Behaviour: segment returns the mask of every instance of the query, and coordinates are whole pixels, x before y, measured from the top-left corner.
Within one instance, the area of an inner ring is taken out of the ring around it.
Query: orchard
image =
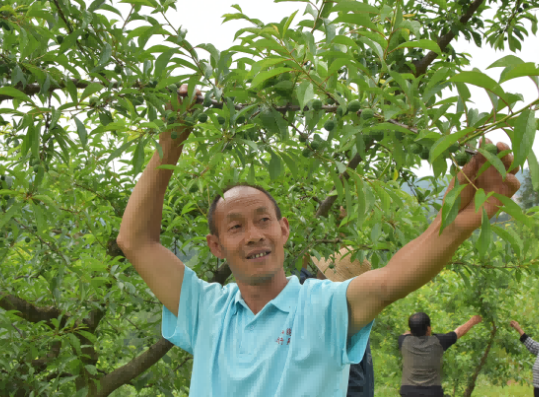
[[[502,129],[510,140],[515,167],[529,168],[528,189],[539,191],[539,164],[532,148],[538,124],[539,98],[525,104],[521,93],[506,91],[513,79],[525,78],[539,91],[539,67],[516,56],[523,42],[536,35],[538,1],[433,0],[428,2],[295,0],[299,11],[268,24],[249,16],[236,4],[222,20],[243,22],[232,47],[220,51],[211,43],[194,43],[181,25],[181,17],[170,18],[183,4],[172,0],[125,0],[129,13],[120,13],[116,1],[5,0],[0,7],[0,396],[187,396],[193,357],[161,337],[161,305],[124,257],[116,242],[122,215],[138,177],[155,151],[160,152],[159,134],[174,127],[193,127],[178,166],[167,166],[175,171],[164,203],[161,241],[204,280],[225,284],[234,281],[229,267],[210,253],[206,243],[208,209],[213,198],[229,184],[243,181],[261,185],[275,197],[292,226],[284,263],[287,275],[302,266],[303,256],[327,257],[342,244],[358,247],[352,258],[368,259],[374,269],[385,266],[394,253],[425,230],[434,213],[442,210],[442,229],[455,219],[459,206],[458,187],[441,202],[441,196],[452,177],[478,152],[504,176],[503,155],[487,137],[490,132]],[[525,328],[539,330],[537,279],[539,272],[539,203],[522,207],[507,197],[479,190],[476,195],[476,210],[494,196],[504,205],[490,222],[484,211],[482,227],[462,245],[444,271],[427,286],[387,309],[378,318],[372,334],[376,385],[397,388],[400,377],[396,338],[406,329],[406,318],[416,310],[431,311],[434,327],[445,333],[468,315],[481,314],[484,322],[460,346],[444,358],[444,387],[455,396],[471,396],[479,375],[484,373],[494,386],[513,380],[531,383],[531,361],[508,325],[514,314]],[[479,70],[468,70],[469,55],[457,52],[452,45],[457,39],[512,52],[489,66],[503,71],[498,82]],[[485,89],[493,107],[487,113],[476,109],[469,86]],[[434,174],[420,184],[413,171],[426,160]],[[180,85],[187,84],[187,95],[178,96]],[[347,216],[339,218],[341,205]]]

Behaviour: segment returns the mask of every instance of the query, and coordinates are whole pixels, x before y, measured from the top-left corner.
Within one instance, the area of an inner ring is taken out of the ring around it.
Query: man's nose
[[[257,243],[264,240],[264,237],[259,228],[252,224],[249,224],[247,228],[247,230],[246,237],[248,245],[250,243]]]

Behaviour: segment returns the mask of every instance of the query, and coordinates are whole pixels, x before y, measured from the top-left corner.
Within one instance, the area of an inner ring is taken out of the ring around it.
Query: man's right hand
[[[510,326],[514,328],[515,330],[520,331],[522,330],[518,322],[517,322],[513,320],[510,322]]]
[[[482,322],[483,319],[482,318],[480,315],[475,315],[470,319],[475,323],[473,324],[478,324]]]
[[[159,143],[163,151],[163,154],[168,156],[169,154],[173,157],[180,155],[182,148],[181,143],[187,140],[193,128],[185,127],[176,127],[163,131],[159,136]],[[181,103],[188,93],[188,84],[184,84],[177,90],[178,100]],[[165,110],[173,110],[172,103],[168,102],[165,106]],[[172,139],[171,135],[173,131],[177,134],[177,139]],[[202,94],[198,88],[196,91],[196,96],[201,96]]]

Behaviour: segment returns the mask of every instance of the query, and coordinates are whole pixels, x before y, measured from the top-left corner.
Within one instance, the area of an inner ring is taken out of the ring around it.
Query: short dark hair
[[[276,214],[278,220],[280,220],[282,217],[281,211],[276,201],[269,192],[267,192],[262,186],[242,182],[229,185],[223,190],[223,194],[232,189],[236,187],[241,186],[250,187],[258,190],[262,192],[270,199],[274,206]],[[211,203],[207,218],[210,231],[212,235],[218,236],[218,230],[215,224],[215,217],[214,215],[219,199],[223,197],[219,194],[218,194]]]
[[[424,336],[427,334],[428,328],[431,324],[429,316],[423,312],[418,312],[409,317],[408,324],[412,335],[417,336]]]

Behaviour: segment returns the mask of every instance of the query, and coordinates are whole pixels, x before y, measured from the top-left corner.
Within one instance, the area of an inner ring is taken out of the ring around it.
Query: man
[[[339,252],[331,256],[328,260],[322,259],[320,261],[315,257],[305,256],[299,276],[302,286],[307,279],[315,278],[321,280],[329,279],[334,282],[343,282],[350,278],[358,276],[371,269],[370,263],[365,259],[362,264],[359,260],[350,261],[352,247],[343,247]],[[347,397],[374,397],[374,372],[369,338],[367,341],[366,349],[363,358],[359,364],[351,364],[348,384]],[[317,269],[317,275],[315,276],[308,271],[308,264],[311,258]],[[333,263],[335,267],[333,270],[328,267]]]
[[[539,342],[534,340],[526,334],[520,326],[518,322],[512,320],[509,325],[514,328],[520,335],[520,340],[530,352],[537,357],[533,366],[532,370],[534,391],[534,397],[539,397]]]
[[[411,315],[408,321],[410,330],[399,337],[398,342],[403,358],[403,369],[400,393],[402,397],[445,397],[442,386],[442,357],[443,353],[474,326],[483,320],[479,315],[473,316],[470,320],[453,331],[446,334],[432,334],[429,316],[422,312]]]
[[[190,394],[194,396],[346,396],[349,365],[361,362],[374,318],[387,306],[421,287],[441,271],[458,247],[480,226],[482,211],[475,212],[475,189],[482,189],[487,194],[492,191],[512,197],[520,185],[514,174],[519,170],[514,168],[504,179],[492,165],[477,178],[476,173],[487,160],[480,154],[474,156],[458,176],[462,185],[468,178],[475,184],[465,187],[460,193],[460,205],[455,220],[440,233],[441,212],[424,233],[397,252],[387,265],[343,282],[314,280],[301,286],[296,276],[286,277],[284,269],[284,246],[290,233],[288,220],[282,216],[275,199],[260,187],[237,186],[226,190],[212,202],[208,215],[210,233],[205,237],[212,254],[227,261],[236,281],[223,287],[219,284],[202,281],[169,250],[159,243],[163,201],[172,171],[158,168],[161,164],[176,165],[183,149],[182,143],[189,137],[191,130],[187,127],[177,129],[177,138],[173,139],[169,130],[159,135],[162,157],[156,152],[136,184],[125,211],[117,240],[121,249],[154,294],[163,304],[163,337],[194,355]],[[502,203],[491,196],[484,206],[490,218],[497,212]],[[507,169],[512,164],[513,156],[509,153],[501,159]],[[188,89],[186,84],[179,89],[179,95],[185,97]],[[507,145],[498,142],[499,151],[508,149]]]

